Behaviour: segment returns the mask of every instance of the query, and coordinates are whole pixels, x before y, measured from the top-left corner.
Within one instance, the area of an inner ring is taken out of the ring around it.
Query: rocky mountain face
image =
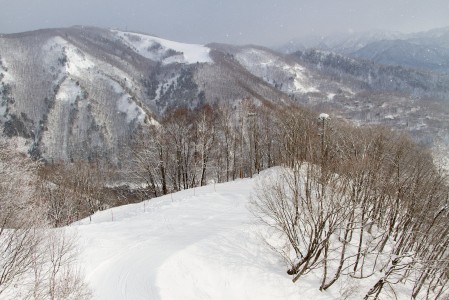
[[[102,158],[119,165],[121,158],[128,150],[127,146],[135,133],[146,124],[157,124],[168,110],[179,107],[194,108],[204,104],[237,104],[244,99],[250,98],[261,103],[279,105],[293,101],[301,103],[321,112],[360,124],[379,124],[407,130],[423,145],[430,146],[444,159],[449,148],[449,79],[446,75],[403,67],[380,65],[370,61],[319,50],[307,50],[284,55],[262,47],[215,44],[204,46],[178,43],[143,34],[94,28],[75,27],[64,29],[54,29],[0,36],[0,118],[3,134],[22,141],[24,151],[50,161],[64,161]],[[423,41],[423,37],[417,35],[416,39]]]

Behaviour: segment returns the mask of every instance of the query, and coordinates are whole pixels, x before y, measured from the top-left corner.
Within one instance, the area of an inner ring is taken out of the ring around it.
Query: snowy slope
[[[287,63],[281,56],[256,48],[247,48],[237,53],[236,58],[244,67],[254,75],[260,78],[284,92],[289,93],[297,93],[301,94],[308,93],[319,92],[312,80],[304,67],[296,63],[292,64]]]
[[[248,209],[248,204],[253,186],[254,180],[246,179],[230,183],[211,185],[193,190],[186,190],[138,204],[115,208],[94,214],[91,222],[87,219],[72,227],[80,234],[83,246],[82,259],[88,280],[94,291],[95,299],[337,299],[339,294],[334,291],[318,292],[319,279],[305,280],[298,284],[293,284],[290,277],[285,273],[286,268],[283,262],[266,247],[258,233],[263,229],[257,225]]]
[[[147,35],[127,32],[115,31],[115,30],[111,32],[115,32],[124,42],[141,55],[149,59],[156,61],[160,61],[164,64],[176,63],[183,63],[192,64],[197,62],[202,63],[212,62],[209,53],[210,49],[204,46],[195,44],[188,44],[171,41]]]

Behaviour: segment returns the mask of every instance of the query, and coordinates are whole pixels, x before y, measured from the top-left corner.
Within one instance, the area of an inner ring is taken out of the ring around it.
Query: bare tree
[[[27,298],[38,299],[46,298],[54,300],[59,299],[91,299],[91,293],[89,288],[84,281],[81,273],[77,266],[77,252],[76,243],[77,239],[73,232],[69,233],[62,229],[50,230],[45,232],[45,237],[38,250],[33,256],[35,259],[32,266],[32,274],[35,276],[29,277],[28,292]]]
[[[287,114],[280,123],[285,145],[281,157],[287,167],[277,175],[259,185],[252,202],[254,214],[285,240],[286,244],[276,249],[289,264],[288,272],[296,281],[312,270],[320,270],[322,277],[320,289],[325,290],[337,282],[341,275],[349,276],[354,280],[367,278],[380,271],[385,275],[366,294],[366,299],[377,299],[388,292],[395,292],[395,284],[413,281],[414,289],[409,295],[414,298],[443,299],[448,295],[448,203],[449,197],[446,180],[433,165],[431,157],[407,138],[382,128],[357,129],[334,121],[329,129],[322,119],[317,124],[318,130],[314,130],[312,125],[306,125],[294,118],[289,118]],[[299,127],[305,132],[301,137],[295,134]],[[304,118],[305,124],[311,119]]]
[[[40,233],[35,227],[44,224],[44,218],[40,215],[41,209],[37,203],[33,202],[36,194],[35,186],[37,179],[35,173],[37,169],[38,165],[32,162],[22,155],[17,154],[2,140],[0,143],[0,247],[2,251],[0,258],[0,295],[8,288],[16,283],[18,279],[28,271],[32,262],[31,255],[40,242]]]
[[[0,258],[0,298],[23,299],[88,299],[90,294],[81,274],[76,272],[74,265],[77,253],[74,247],[76,239],[70,235],[60,233],[50,228],[47,224],[46,214],[48,210],[46,206],[47,202],[41,197],[37,172],[39,165],[23,155],[16,153],[13,147],[7,145],[4,141],[0,141],[0,247],[2,251]]]

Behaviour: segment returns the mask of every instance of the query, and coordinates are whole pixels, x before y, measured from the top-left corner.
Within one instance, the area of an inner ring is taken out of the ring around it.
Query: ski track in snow
[[[317,282],[304,282],[300,285],[291,283],[291,279],[285,272],[286,268],[283,262],[267,248],[258,233],[262,229],[254,221],[248,209],[248,204],[254,181],[248,178],[234,182],[214,185],[179,192],[140,203],[115,208],[93,214],[91,223],[88,218],[70,226],[80,235],[82,266],[93,289],[95,299],[306,299],[338,299],[329,292],[318,292]]]

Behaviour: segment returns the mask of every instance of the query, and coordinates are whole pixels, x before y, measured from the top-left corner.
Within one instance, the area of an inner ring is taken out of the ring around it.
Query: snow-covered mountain
[[[317,95],[305,95],[298,97],[298,101],[314,106],[318,110],[330,111],[337,115],[361,125],[374,124],[385,125],[409,132],[420,144],[431,147],[442,156],[447,157],[447,151],[449,147],[449,121],[446,117],[449,113],[449,81],[447,76],[429,72],[424,72],[403,67],[379,65],[369,61],[351,58],[329,52],[312,50],[303,52],[298,52],[290,57],[306,68],[310,72],[314,72],[318,75],[315,80],[321,83],[318,89],[322,92]],[[335,89],[338,82],[340,89]]]
[[[63,160],[104,158],[117,163],[118,157],[133,134],[143,123],[153,123],[169,109],[177,107],[194,108],[202,104],[220,101],[234,102],[249,97],[262,101],[288,101],[288,96],[251,74],[224,53],[205,46],[184,44],[142,34],[84,27],[74,27],[65,29],[54,29],[0,36],[0,121],[7,136],[21,136],[27,140],[30,154],[54,161]]]
[[[228,47],[227,51],[233,54],[235,59],[246,69],[254,75],[262,79],[266,82],[285,93],[290,94],[304,94],[318,92],[313,81],[313,74],[307,70],[300,64],[274,52],[262,47],[250,46],[252,47],[236,47],[231,50]]]
[[[393,32],[377,30],[348,33],[339,33],[323,36],[307,36],[302,38],[294,39],[283,45],[274,48],[279,51],[288,54],[294,53],[299,50],[314,49],[328,51],[332,51],[343,54],[349,54],[358,50],[373,42],[384,40],[394,40],[403,38],[405,35],[398,32]]]
[[[188,64],[201,63],[211,63],[212,61],[209,55],[210,49],[201,45],[179,43],[147,35],[134,33],[122,32],[116,30],[112,31],[117,34],[121,40],[139,54],[153,61],[161,62],[162,64],[166,65],[174,63]]]
[[[425,72],[410,68],[376,64],[370,61],[352,58],[326,51],[312,50],[302,52],[300,51],[288,56],[283,56],[264,48],[251,46],[245,47],[232,47],[228,46],[224,49],[233,55],[237,61],[254,75],[287,94],[296,101],[313,108],[317,111],[325,111],[345,119],[350,119],[357,124],[368,124],[385,125],[407,131],[422,145],[433,147],[443,157],[447,156],[444,149],[449,149],[449,122],[446,117],[449,112],[449,77],[436,73]]]
[[[378,65],[372,62],[340,55],[327,51],[311,50],[284,55],[259,46],[236,46],[219,44],[199,45],[183,44],[144,34],[87,27],[74,27],[64,29],[51,29],[8,35],[0,35],[0,121],[4,134],[10,137],[18,136],[23,138],[26,150],[34,156],[51,161],[64,161],[101,158],[116,164],[127,154],[129,142],[143,124],[156,124],[166,111],[177,107],[195,108],[204,104],[235,103],[248,98],[265,103],[280,105],[293,101],[361,123],[385,124],[408,130],[423,144],[449,147],[448,125],[445,116],[448,112],[449,78],[445,75],[419,71],[404,67]],[[444,36],[444,31],[434,32],[435,39]],[[351,43],[362,46],[362,42],[353,39]]]
[[[407,39],[411,42],[422,45],[435,45],[440,47],[449,48],[449,27],[445,27],[441,28],[438,28],[423,32],[414,33],[407,36]]]
[[[419,69],[430,70],[445,72],[449,71],[449,48],[445,48],[437,46],[430,46],[415,44],[408,41],[398,40],[391,41],[384,41],[374,42],[357,51],[352,54],[353,56],[371,60],[381,64],[390,65],[397,65],[406,66]]]
[[[449,70],[448,60],[449,54],[449,28],[438,28],[429,31],[407,34],[403,34],[395,32],[380,31],[358,32],[347,34],[338,34],[320,37],[308,37],[301,39],[289,41],[286,45],[276,48],[285,53],[293,53],[299,50],[314,49],[333,52],[358,58],[368,59],[380,64],[405,66],[425,70],[435,71],[448,74]]]

